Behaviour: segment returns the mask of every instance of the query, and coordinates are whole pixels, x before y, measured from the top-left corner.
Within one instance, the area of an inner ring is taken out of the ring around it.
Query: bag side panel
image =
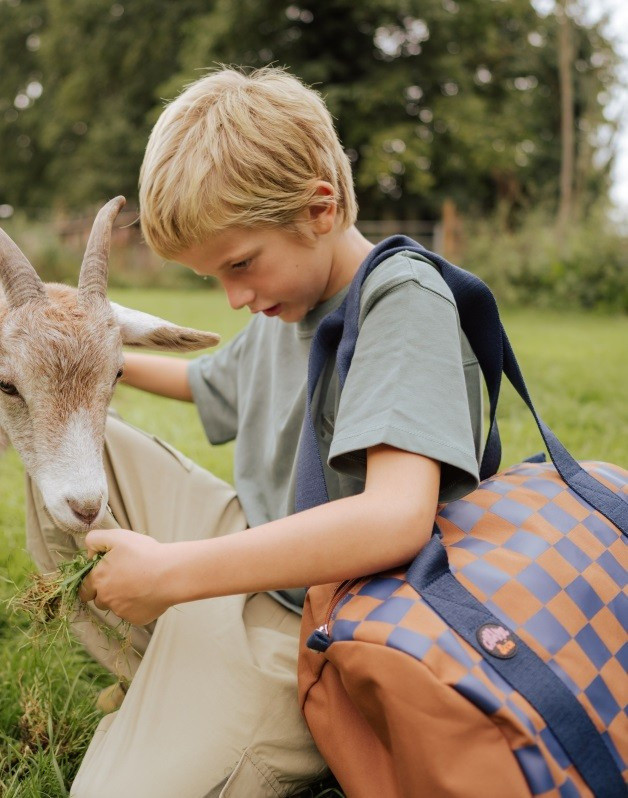
[[[530,790],[507,740],[493,721],[464,697],[438,679],[423,664],[402,652],[381,646],[356,642],[343,642],[332,645],[327,652],[331,663],[342,673],[342,684],[352,702],[364,716],[390,754],[399,781],[400,795],[406,798],[421,796],[480,798],[529,798]]]

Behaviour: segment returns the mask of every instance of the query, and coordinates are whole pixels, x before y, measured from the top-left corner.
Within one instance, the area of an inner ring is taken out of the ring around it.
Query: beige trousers
[[[87,618],[90,611],[114,626],[120,621],[112,612],[102,613],[91,604],[74,626],[76,634],[93,657],[117,675],[132,680],[120,709],[102,718],[70,790],[72,798],[274,798],[291,795],[327,771],[298,709],[296,675],[300,618],[263,593],[218,598],[177,605],[147,627],[132,627],[132,649],[120,652],[120,646],[97,631]],[[199,467],[165,443],[111,416],[107,424],[105,455],[111,512],[102,526],[127,528],[149,534],[161,542],[208,538],[243,529],[247,525],[233,488]],[[34,485],[27,482],[27,541],[30,554],[41,571],[51,571],[61,559],[73,557],[82,546],[82,540],[54,526]]]

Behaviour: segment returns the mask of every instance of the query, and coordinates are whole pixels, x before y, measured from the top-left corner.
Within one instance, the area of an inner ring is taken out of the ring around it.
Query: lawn
[[[112,681],[110,676],[89,660],[79,647],[59,642],[45,656],[25,642],[23,621],[8,615],[2,603],[0,607],[0,791],[7,798],[67,796],[67,789],[100,715],[93,704],[97,692]],[[628,322],[625,318],[513,310],[504,314],[505,323],[536,406],[544,419],[578,459],[603,459],[625,465],[628,461],[628,407],[625,399],[628,389],[628,372],[625,363]],[[192,458],[225,479],[231,480],[232,446],[209,447],[193,406],[145,395],[121,385],[113,405],[129,421],[167,439]],[[220,292],[203,290],[195,292],[119,290],[110,292],[114,300],[192,326],[219,331],[227,341],[247,322],[246,312],[232,313]],[[23,471],[15,452],[9,450],[0,461],[0,599],[8,599],[33,567],[24,549]],[[543,448],[541,439],[527,410],[508,385],[503,392],[499,417],[504,450],[503,465],[511,464]]]

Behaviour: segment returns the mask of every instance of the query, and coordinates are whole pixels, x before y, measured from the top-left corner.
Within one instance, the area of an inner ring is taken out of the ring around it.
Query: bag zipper
[[[338,583],[330,601],[326,614],[324,622],[321,626],[317,627],[317,631],[329,636],[329,624],[331,623],[333,614],[339,603],[353,587],[357,586],[359,583],[367,581],[368,577],[349,579]]]

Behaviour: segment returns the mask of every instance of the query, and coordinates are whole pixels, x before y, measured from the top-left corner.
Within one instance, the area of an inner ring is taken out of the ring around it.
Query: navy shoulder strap
[[[381,262],[403,251],[417,252],[435,265],[452,292],[457,306],[461,325],[478,360],[486,382],[489,398],[489,431],[480,469],[480,478],[485,479],[497,473],[501,459],[501,445],[496,418],[502,371],[506,375],[532,413],[557,470],[572,490],[617,526],[624,535],[628,535],[628,502],[621,494],[616,494],[583,470],[537,413],[533,405],[515,356],[500,319],[495,300],[489,288],[476,276],[454,265],[406,236],[394,236],[379,243],[362,263],[341,306],[321,321],[312,342],[308,370],[307,404],[297,461],[296,510],[305,509],[329,501],[313,423],[311,405],[315,389],[327,359],[335,353],[341,388],[346,380],[357,341],[361,290],[364,280]]]

